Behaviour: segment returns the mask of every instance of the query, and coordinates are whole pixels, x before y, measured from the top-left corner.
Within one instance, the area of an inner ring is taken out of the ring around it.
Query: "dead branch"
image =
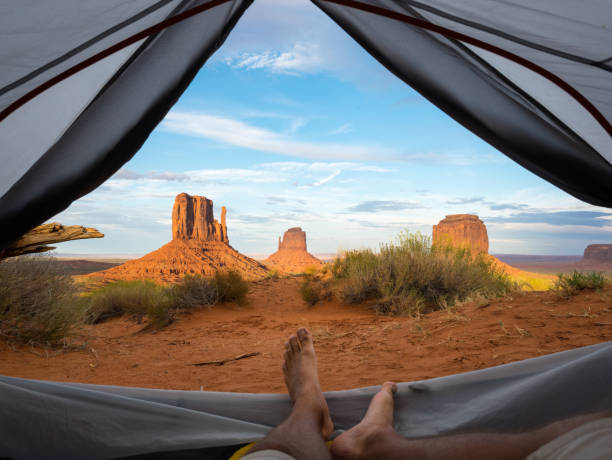
[[[195,366],[199,366],[212,365],[221,366],[229,362],[235,361],[252,357],[257,356],[261,354],[260,352],[253,352],[251,353],[247,353],[239,355],[235,357],[218,360],[201,362],[190,364],[188,365]]]
[[[81,226],[65,226],[56,222],[41,225],[29,231],[16,241],[6,248],[0,251],[0,259],[33,253],[37,253],[49,251],[56,248],[48,245],[73,240],[95,238],[101,238],[105,236],[93,228],[88,228]]]

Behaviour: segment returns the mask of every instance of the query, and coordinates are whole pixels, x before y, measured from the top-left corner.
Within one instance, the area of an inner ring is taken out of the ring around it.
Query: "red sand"
[[[298,295],[299,278],[252,282],[248,306],[227,305],[183,315],[172,325],[156,333],[138,333],[142,326],[124,318],[83,329],[83,337],[74,340],[81,343],[87,338],[86,351],[55,351],[29,347],[14,347],[0,341],[0,374],[37,379],[173,389],[251,392],[285,392],[281,372],[282,345],[288,336],[303,324],[313,331],[319,359],[320,375],[324,391],[380,384],[384,380],[410,381],[463,372],[597,343],[612,340],[612,287],[608,286],[604,293],[586,292],[566,301],[545,292],[531,292],[493,301],[487,307],[470,304],[454,308],[451,312],[434,312],[420,320],[377,316],[366,306],[344,306],[330,301],[308,308]],[[218,366],[211,365],[196,367],[189,364],[229,358],[254,351],[260,355]]]

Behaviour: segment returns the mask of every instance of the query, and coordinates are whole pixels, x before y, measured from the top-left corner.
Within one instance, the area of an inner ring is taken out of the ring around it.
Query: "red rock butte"
[[[247,279],[261,279],[267,275],[267,270],[262,264],[238,252],[229,245],[226,221],[226,208],[222,206],[221,223],[214,219],[212,201],[202,196],[191,196],[185,193],[176,196],[172,214],[172,241],[139,259],[131,260],[119,266],[90,275],[91,278],[101,278],[105,281],[147,279],[164,282],[176,282],[189,273],[212,277],[217,270],[234,270],[239,272]]]
[[[278,250],[264,261],[266,265],[285,273],[301,273],[308,267],[319,267],[323,264],[321,261],[307,252],[306,233],[299,227],[294,227],[285,232],[282,239],[279,236],[278,246]]]
[[[489,245],[487,230],[485,225],[476,215],[464,214],[456,214],[454,215],[448,215],[436,225],[433,226],[432,238],[434,243],[449,243],[455,247],[468,247],[475,252],[479,252],[488,253]]]
[[[612,262],[612,244],[591,244],[586,247],[584,251],[584,259],[587,260],[599,261]]]

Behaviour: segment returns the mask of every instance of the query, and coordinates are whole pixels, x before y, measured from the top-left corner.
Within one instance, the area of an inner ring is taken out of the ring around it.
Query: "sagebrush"
[[[169,286],[160,285],[150,280],[124,281],[115,282],[89,293],[86,297],[87,306],[85,318],[88,323],[98,323],[117,316],[129,315],[139,320],[145,318],[151,328],[160,328],[172,323],[178,311],[202,307],[209,307],[221,302],[236,302],[241,304],[245,302],[248,289],[248,284],[242,277],[239,272],[233,271],[227,272],[216,272],[213,277],[204,277],[200,275],[187,275],[179,283]]]
[[[510,278],[487,254],[472,254],[468,248],[455,248],[449,245],[432,245],[429,237],[423,235],[404,232],[399,235],[396,243],[384,244],[377,253],[368,249],[348,251],[341,258],[337,259],[332,267],[332,272],[336,281],[335,294],[345,303],[358,303],[368,300],[376,300],[377,311],[387,314],[409,314],[418,315],[427,310],[446,308],[474,296],[487,297],[501,296],[512,290],[517,289],[517,285]]]
[[[77,290],[70,276],[66,274],[60,262],[50,256],[21,256],[0,261],[0,334],[13,341],[51,346],[59,345],[62,341],[81,320],[83,311]]]
[[[559,295],[559,296],[567,298],[577,294],[580,291],[588,289],[591,290],[600,290],[604,288],[605,278],[602,272],[582,272],[574,270],[571,274],[559,274],[557,279],[551,289]]]
[[[321,292],[322,288],[320,282],[306,278],[300,286],[300,294],[302,298],[308,306],[313,306],[321,300]]]
[[[217,272],[214,277],[207,278],[197,275],[184,277],[177,285],[165,286],[146,280],[116,282],[86,293],[81,293],[60,262],[49,256],[21,256],[0,261],[0,334],[11,341],[49,346],[61,345],[74,328],[84,323],[92,324],[99,323],[114,317],[126,315],[139,320],[146,320],[146,328],[158,329],[171,323],[179,311],[214,305],[220,302],[245,302],[249,285],[238,272]]]
[[[170,323],[173,318],[173,303],[170,289],[148,280],[139,280],[135,281],[120,281],[112,283],[89,293],[86,297],[87,308],[85,318],[86,322],[94,324],[105,321],[111,318],[124,315],[129,315],[140,320],[146,317],[152,326],[161,327]]]

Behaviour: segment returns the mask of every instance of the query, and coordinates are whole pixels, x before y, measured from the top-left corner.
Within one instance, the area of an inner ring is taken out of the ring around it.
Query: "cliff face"
[[[591,244],[585,249],[584,254],[584,260],[601,261],[612,262],[612,244]]]
[[[111,269],[89,275],[90,278],[99,278],[106,281],[144,279],[150,279],[163,282],[176,282],[188,274],[198,274],[211,277],[217,270],[237,270],[247,279],[261,279],[267,275],[266,268],[260,263],[236,251],[229,245],[226,222],[226,208],[222,207],[220,223],[214,219],[212,201],[202,196],[191,196],[182,192],[176,197],[172,213],[172,241],[139,259],[132,260]]]
[[[436,225],[433,226],[433,230],[432,239],[434,243],[449,243],[456,247],[470,247],[472,251],[488,253],[489,245],[487,232],[485,224],[475,215],[461,214],[447,216]]]
[[[283,236],[282,241],[279,237],[278,247],[278,251],[267,258],[264,263],[272,268],[277,269],[285,273],[301,273],[308,267],[317,267],[322,265],[322,262],[307,252],[306,234],[300,227],[294,227],[286,231]]]
[[[213,202],[205,197],[201,196],[191,196],[185,193],[181,193],[176,197],[172,214],[172,240],[218,241],[229,244],[226,223],[226,208],[222,206],[221,217],[221,223],[214,219],[213,212]]]

